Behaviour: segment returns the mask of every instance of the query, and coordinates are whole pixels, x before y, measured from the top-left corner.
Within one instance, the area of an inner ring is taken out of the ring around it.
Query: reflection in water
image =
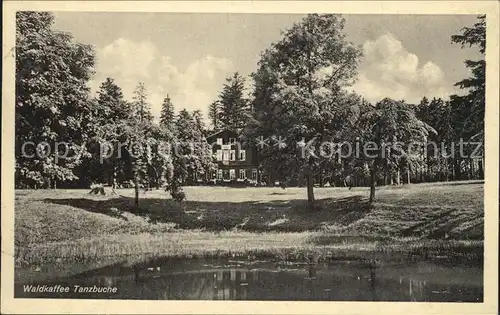
[[[309,300],[360,301],[457,301],[479,302],[483,300],[482,271],[479,267],[440,266],[425,262],[409,264],[373,264],[345,262],[341,263],[283,263],[218,260],[166,260],[164,261],[127,267],[114,265],[56,281],[53,284],[117,286],[118,291],[115,295],[91,294],[81,295],[62,294],[52,297],[81,298],[143,299],[157,299],[174,300],[178,299],[213,300]],[[51,297],[46,294],[23,293],[22,283],[16,283],[16,297]]]

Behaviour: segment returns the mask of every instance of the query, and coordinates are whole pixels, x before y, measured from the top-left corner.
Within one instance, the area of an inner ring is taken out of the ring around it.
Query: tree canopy
[[[16,18],[16,170],[20,180],[28,184],[42,185],[46,183],[54,185],[56,181],[72,180],[76,178],[73,171],[87,152],[85,145],[89,133],[94,127],[95,121],[92,115],[92,104],[88,82],[94,72],[95,53],[91,46],[78,43],[69,33],[57,32],[52,29],[54,17],[50,12],[17,12]],[[62,157],[72,155],[72,159]],[[57,142],[65,145],[56,146]]]

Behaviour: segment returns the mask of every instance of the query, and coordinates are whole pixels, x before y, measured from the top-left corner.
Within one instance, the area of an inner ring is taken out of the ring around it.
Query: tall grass
[[[45,264],[62,260],[66,262],[79,262],[98,261],[114,257],[118,260],[125,257],[137,257],[143,260],[162,257],[188,258],[211,257],[275,257],[279,259],[313,260],[368,258],[378,255],[390,253],[402,258],[408,258],[414,256],[423,256],[426,260],[442,256],[477,260],[482,258],[482,241],[444,240],[426,240],[410,238],[404,239],[385,239],[381,241],[367,240],[332,242],[321,245],[317,237],[310,233],[268,233],[257,235],[253,233],[235,232],[230,232],[219,234],[205,232],[187,233],[180,232],[161,234],[115,235],[102,238],[84,239],[79,240],[36,245],[21,249],[18,261],[19,265]]]

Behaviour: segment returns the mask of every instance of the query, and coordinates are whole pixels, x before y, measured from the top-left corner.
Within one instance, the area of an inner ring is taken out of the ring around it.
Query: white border
[[[97,314],[107,313],[158,314],[342,314],[497,314],[498,278],[498,156],[499,82],[498,78],[499,68],[499,3],[495,1],[348,1],[341,2],[329,1],[252,1],[230,2],[192,1],[175,2],[127,1],[122,2],[100,1],[59,1],[8,1],[3,3],[3,41],[2,130],[2,207],[1,211],[2,227],[1,313],[30,314],[82,313]],[[169,12],[286,13],[309,13],[314,12],[360,14],[487,14],[487,44],[486,53],[487,77],[485,194],[485,242],[484,303],[337,302],[297,302],[161,301],[83,300],[13,299],[14,267],[13,249],[14,159],[14,59],[9,53],[15,42],[15,14],[17,10],[72,11]]]

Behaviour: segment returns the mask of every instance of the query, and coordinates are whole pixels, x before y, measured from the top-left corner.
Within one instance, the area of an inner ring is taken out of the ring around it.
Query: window
[[[234,138],[229,138],[229,144],[232,145],[236,143],[236,139]]]
[[[246,159],[246,152],[245,150],[241,150],[240,152],[239,150],[239,156],[240,154],[239,159],[241,161],[245,161]]]
[[[230,169],[229,176],[230,174],[230,180],[236,179],[235,178],[235,169]]]
[[[217,149],[216,154],[217,161],[221,161],[223,160],[223,156],[222,152],[223,154],[222,150],[218,150]]]
[[[257,180],[257,169],[252,169],[252,180]]]
[[[222,160],[224,161],[228,161],[229,159],[229,152],[227,151],[223,151],[223,155]]]
[[[230,150],[230,159],[231,161],[235,161],[236,159],[235,160],[236,155],[235,150]]]
[[[219,169],[217,172],[217,179],[222,180],[223,176],[223,170]]]
[[[244,169],[240,169],[239,172],[239,178],[241,179],[245,179],[246,177],[246,170]]]
[[[217,145],[222,145],[223,143],[223,139],[221,138],[217,138]]]

